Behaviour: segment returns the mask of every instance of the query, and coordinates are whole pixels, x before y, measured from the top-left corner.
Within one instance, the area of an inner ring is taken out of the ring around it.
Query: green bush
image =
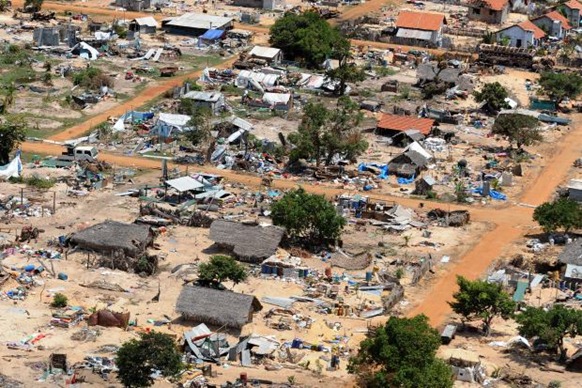
[[[51,304],[52,307],[59,308],[63,308],[67,306],[68,304],[68,300],[67,296],[61,293],[56,293],[53,298],[53,300]]]
[[[102,86],[113,87],[113,81],[108,75],[104,74],[102,70],[94,67],[89,67],[74,74],[72,80],[74,85],[78,85],[88,89],[95,90],[99,90]]]
[[[29,186],[34,187],[38,189],[49,189],[53,187],[56,183],[56,179],[52,178],[43,178],[37,175],[32,176],[24,179],[23,181]]]

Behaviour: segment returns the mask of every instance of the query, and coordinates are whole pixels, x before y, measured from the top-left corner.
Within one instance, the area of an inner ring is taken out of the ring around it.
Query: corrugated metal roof
[[[235,116],[231,119],[231,123],[237,127],[243,129],[247,131],[249,131],[253,129],[253,124],[245,120]]]
[[[218,102],[222,97],[222,93],[214,92],[191,91],[185,94],[183,98],[187,98],[200,101],[213,102]]]
[[[568,278],[582,279],[582,266],[580,265],[567,264],[564,276]]]
[[[165,25],[169,26],[190,28],[197,29],[203,29],[222,28],[229,24],[229,23],[233,22],[233,18],[227,17],[223,17],[199,13],[187,13],[172,19]]]
[[[399,28],[397,32],[396,37],[397,37],[422,40],[429,41],[431,40],[432,32],[433,31],[427,31],[415,29],[401,28]]]
[[[411,129],[416,129],[425,136],[429,134],[435,121],[436,120],[424,118],[419,118],[411,116],[402,116],[384,113],[381,117],[377,125],[378,128],[398,131],[405,131]]]
[[[281,51],[280,49],[276,48],[260,46],[256,46],[248,53],[252,56],[254,56],[262,58],[267,58],[272,59],[276,57]]]
[[[166,181],[165,183],[172,187],[180,192],[184,192],[194,190],[200,189],[204,187],[204,185],[196,180],[188,176],[182,177]]]
[[[436,31],[440,29],[443,24],[447,24],[444,14],[430,13],[406,11],[401,11],[396,22],[396,27],[431,31]]]

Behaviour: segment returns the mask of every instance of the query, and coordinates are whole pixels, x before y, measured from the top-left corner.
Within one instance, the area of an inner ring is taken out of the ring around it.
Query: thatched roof
[[[223,220],[215,220],[211,225],[209,238],[216,243],[226,247],[231,250],[236,257],[243,261],[254,262],[259,262],[275,254],[284,233],[284,229],[276,226],[271,226],[249,225],[241,223]]]
[[[153,240],[153,234],[149,226],[137,224],[127,224],[109,220],[102,223],[94,225],[72,235],[69,241],[74,245],[82,249],[89,250],[101,253],[109,253],[119,251],[123,251],[125,255],[135,257],[143,253],[147,247]]]
[[[582,238],[579,238],[566,245],[558,257],[558,261],[563,264],[582,265]]]
[[[263,307],[255,296],[203,287],[193,286],[184,286],[178,298],[176,306],[176,311],[181,314],[184,318],[198,322],[219,326],[225,326],[235,328],[240,328],[252,320],[252,313],[260,311]]]

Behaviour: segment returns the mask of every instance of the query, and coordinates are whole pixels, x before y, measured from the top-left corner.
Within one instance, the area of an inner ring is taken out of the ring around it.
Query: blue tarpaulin
[[[362,172],[367,171],[368,166],[380,169],[380,173],[377,177],[381,179],[387,179],[388,175],[388,165],[382,165],[374,163],[368,163],[368,164],[361,162],[358,166],[358,171]]]
[[[404,185],[413,183],[415,179],[415,178],[414,174],[411,178],[407,178],[401,177],[397,178],[398,185],[399,184]]]
[[[506,200],[507,198],[505,194],[499,192],[494,190],[490,190],[489,196],[494,199],[499,200]],[[480,188],[473,189],[473,192],[483,195],[483,190],[481,186]]]
[[[200,36],[200,39],[205,40],[215,40],[220,39],[223,35],[224,34],[224,30],[214,29],[209,29],[211,30],[207,30],[204,34]]]

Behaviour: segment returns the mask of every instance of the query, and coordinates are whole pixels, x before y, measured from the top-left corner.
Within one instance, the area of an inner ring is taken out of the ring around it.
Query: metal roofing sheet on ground
[[[255,56],[263,58],[273,58],[277,56],[280,52],[281,50],[277,48],[268,47],[260,46],[256,46],[248,53],[252,56]]]
[[[200,189],[204,187],[204,185],[196,180],[190,177],[186,176],[187,177],[182,177],[166,181],[165,183],[172,187],[180,192],[185,192],[187,191]]]

